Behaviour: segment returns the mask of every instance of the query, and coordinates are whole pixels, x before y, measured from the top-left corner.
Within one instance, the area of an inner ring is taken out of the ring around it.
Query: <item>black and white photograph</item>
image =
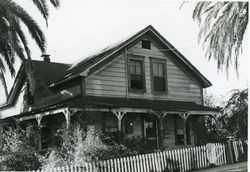
[[[191,1],[147,0],[0,0],[0,171],[59,172],[224,172],[248,172],[248,125],[249,33],[248,29],[249,5],[248,1]]]

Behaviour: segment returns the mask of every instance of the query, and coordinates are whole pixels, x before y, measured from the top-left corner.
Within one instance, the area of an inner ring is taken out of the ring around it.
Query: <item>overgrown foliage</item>
[[[227,135],[232,136],[238,139],[247,140],[248,116],[248,89],[243,89],[245,90],[233,90],[233,92],[230,98],[225,106],[223,110],[223,116],[225,128]]]
[[[214,58],[217,62],[217,67],[219,71],[224,68],[228,73],[228,69],[232,62],[233,63],[237,72],[238,70],[238,64],[239,54],[242,49],[242,43],[247,28],[248,22],[248,2],[220,1],[203,1],[197,3],[193,12],[193,19],[199,23],[201,27],[198,38],[200,43],[201,41],[205,50],[206,48],[206,56],[209,59]]]
[[[213,103],[217,101],[213,96],[209,95],[205,95],[205,105],[208,106],[219,109],[221,115],[217,116],[216,118],[212,116],[207,117],[204,119],[199,119],[197,122],[197,134],[199,138],[199,144],[204,144],[208,142],[222,142],[226,141],[229,137],[231,138],[235,138],[239,140],[247,141],[248,111],[248,92],[247,88],[242,90],[234,90],[232,91],[229,99],[221,104],[219,107]]]
[[[78,127],[74,128],[74,126],[67,130],[62,130],[61,136],[62,140],[60,147],[52,149],[48,155],[44,164],[43,168],[62,166],[62,165],[77,164],[79,165],[85,162],[89,162],[107,159],[111,158],[115,158],[131,154],[131,152],[124,146],[116,143],[110,140],[92,126],[91,125],[88,129],[87,133],[84,133],[83,130]]]
[[[31,170],[38,169],[42,164],[42,158],[39,154],[38,149],[38,130],[37,128],[33,126],[29,126],[24,130],[18,127],[17,129],[9,128],[3,135],[3,146],[1,150],[0,151],[0,171],[23,170]]]

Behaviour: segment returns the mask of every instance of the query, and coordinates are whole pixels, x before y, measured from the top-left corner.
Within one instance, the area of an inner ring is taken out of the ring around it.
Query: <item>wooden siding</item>
[[[192,101],[201,104],[202,100],[201,88],[198,83],[197,83],[185,73],[167,57],[161,52],[157,49],[158,48],[151,43],[151,49],[141,49],[141,41],[133,47],[128,51],[130,54],[137,55],[145,57],[144,61],[145,71],[145,79],[146,91],[143,93],[127,92],[127,88],[126,59],[126,55],[122,54],[109,64],[108,64],[103,68],[95,73],[92,74],[85,79],[85,89],[87,95],[101,96],[114,97],[124,97],[137,98],[154,99],[165,100],[188,101]],[[163,95],[155,94],[152,93],[151,88],[150,62],[150,57],[162,59],[166,59],[167,81],[168,93]]]
[[[125,97],[126,95],[126,76],[125,61],[123,55],[121,55],[117,58],[110,64],[98,72],[94,74],[91,75],[85,79],[85,92],[87,95],[102,96],[121,97]]]

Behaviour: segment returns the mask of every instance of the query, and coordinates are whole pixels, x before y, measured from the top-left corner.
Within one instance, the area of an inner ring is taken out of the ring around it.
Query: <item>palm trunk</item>
[[[24,67],[27,78],[30,86],[30,90],[29,90],[32,96],[34,96],[35,92],[35,80],[33,67],[32,62],[30,58],[29,58],[25,61],[24,62]]]

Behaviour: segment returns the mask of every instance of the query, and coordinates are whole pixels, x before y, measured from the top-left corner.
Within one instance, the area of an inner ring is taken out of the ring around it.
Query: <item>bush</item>
[[[48,168],[61,166],[68,165],[74,163],[74,156],[76,145],[79,139],[84,137],[86,135],[85,134],[78,125],[76,126],[71,125],[69,128],[66,128],[66,126],[64,126],[59,130],[57,132],[58,138],[60,139],[60,143],[59,147],[56,147],[50,148],[45,156],[44,165],[43,163],[43,168]]]
[[[34,126],[29,126],[24,130],[18,127],[17,129],[9,128],[7,132],[6,130],[3,134],[3,147],[1,151],[0,149],[0,170],[6,171],[7,170],[32,170],[37,169],[41,166],[43,158],[39,155],[38,148],[38,138],[39,131],[38,133],[38,128]]]
[[[110,138],[103,135],[102,134],[102,133],[97,130],[92,126],[88,129],[87,135],[86,133],[86,138],[82,140],[80,138],[78,141],[75,153],[75,163],[80,164],[84,162],[89,162],[107,159],[114,158],[122,157],[123,156],[130,155],[131,153],[124,145],[118,144],[110,139]]]
[[[147,146],[144,141],[142,137],[136,136],[138,137],[126,137],[124,140],[124,145],[130,150],[134,152],[134,154],[138,154],[139,152],[139,154],[143,153],[152,152],[152,149]]]
[[[88,162],[120,157],[132,154],[125,146],[117,144],[108,137],[107,137],[102,134],[92,126],[90,126],[86,134],[78,127],[67,129],[62,129],[60,135],[61,139],[61,146],[58,148],[53,148],[47,156],[43,168],[54,167],[72,164],[77,164],[79,165]]]

